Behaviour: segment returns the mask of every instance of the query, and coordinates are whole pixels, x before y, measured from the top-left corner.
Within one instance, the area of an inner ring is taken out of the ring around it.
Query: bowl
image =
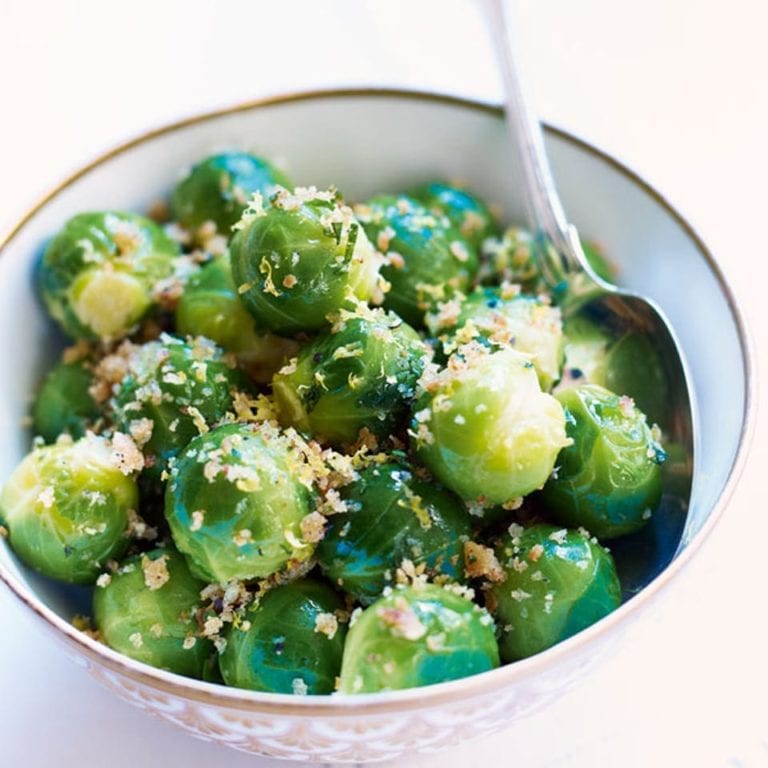
[[[345,697],[304,697],[244,691],[188,679],[147,666],[120,655],[73,628],[72,615],[89,611],[86,591],[56,584],[22,567],[3,540],[0,544],[0,579],[63,646],[65,652],[120,697],[203,738],[262,755],[325,763],[368,762],[434,750],[494,732],[552,701],[580,679],[640,621],[651,605],[672,588],[723,512],[742,464],[753,417],[751,361],[742,317],[718,265],[694,231],[657,192],[614,159],[565,132],[546,128],[547,145],[565,208],[584,237],[598,240],[619,266],[622,284],[657,301],[667,314],[687,355],[698,409],[696,491],[689,511],[695,532],[685,549],[674,554],[682,516],[650,549],[652,557],[642,575],[643,588],[616,611],[588,629],[536,656],[480,675],[419,689]],[[495,106],[444,95],[386,90],[343,90],[281,96],[183,120],[136,138],[88,164],[49,194],[16,225],[0,247],[0,333],[5,361],[13,361],[12,375],[0,376],[0,480],[4,479],[28,449],[29,435],[21,428],[33,390],[63,343],[38,304],[31,280],[33,264],[46,240],[72,215],[83,210],[117,208],[141,211],[168,193],[184,167],[211,152],[230,147],[249,149],[278,161],[298,183],[336,184],[349,200],[361,200],[380,191],[396,192],[431,178],[457,178],[500,206],[504,222],[524,220],[518,173],[511,160],[501,110]]]

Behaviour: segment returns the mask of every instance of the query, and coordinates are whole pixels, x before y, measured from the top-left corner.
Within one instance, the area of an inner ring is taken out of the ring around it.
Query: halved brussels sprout
[[[171,459],[196,435],[218,422],[233,406],[233,393],[238,388],[244,389],[248,386],[243,375],[222,358],[221,350],[203,336],[187,342],[164,334],[159,341],[153,341],[136,348],[128,357],[128,372],[119,385],[113,399],[114,419],[118,428],[133,435],[144,451],[146,473],[158,480]]]
[[[555,521],[574,527],[582,526],[601,539],[612,538],[637,531],[645,525],[660,503],[662,489],[662,465],[665,454],[653,430],[648,426],[645,416],[628,396],[619,396],[597,385],[584,385],[559,392],[557,397],[566,412],[566,430],[571,444],[562,450],[557,460],[558,468],[543,489],[542,496]]]
[[[206,584],[192,576],[183,557],[172,548],[158,548],[123,561],[115,572],[101,576],[93,594],[93,607],[95,624],[106,644],[117,651],[149,665],[194,678],[203,678],[213,650],[213,643],[200,635],[196,613],[203,605],[199,594]]]
[[[386,262],[381,274],[391,285],[384,301],[384,306],[394,311],[416,328],[422,325],[425,311],[440,301],[449,299],[458,291],[466,292],[478,270],[478,258],[475,248],[452,226],[448,217],[431,213],[420,203],[409,197],[380,196],[354,208],[372,243],[385,255]]]
[[[156,302],[152,292],[159,281],[172,275],[179,248],[155,222],[136,214],[123,212],[80,213],[70,219],[47,246],[38,265],[38,282],[43,300],[51,316],[69,336],[78,339],[109,341],[123,337],[133,330]]]
[[[482,199],[459,186],[438,181],[434,181],[413,189],[409,195],[421,203],[431,212],[448,218],[452,224],[468,242],[478,249],[486,238],[492,235],[495,229],[493,216],[487,205]]]
[[[467,598],[441,587],[428,584],[417,584],[410,587],[397,588],[371,605],[352,623],[345,645],[341,673],[341,692],[351,694],[403,689],[434,684],[468,676],[495,668],[500,663],[492,618],[485,610]]]
[[[267,577],[281,570],[292,561],[305,561],[314,552],[314,543],[302,540],[301,521],[314,510],[314,499],[299,450],[294,442],[274,426],[266,422],[259,424],[225,424],[193,439],[174,462],[166,492],[165,512],[176,547],[187,557],[191,571],[200,578],[222,583],[232,579],[244,580]]]
[[[355,315],[346,315],[333,330],[322,335],[303,347],[298,357],[276,375],[273,381],[273,392],[282,422],[309,433],[320,440],[336,444],[351,444],[357,440],[361,429],[366,428],[376,436],[385,437],[397,429],[415,393],[415,386],[427,362],[428,349],[417,333],[394,314],[361,307]]]
[[[467,345],[449,359],[447,368],[422,380],[423,393],[414,404],[412,429],[417,455],[442,483],[468,501],[478,501],[485,505],[514,504],[523,496],[542,487],[551,473],[560,449],[567,444],[564,410],[553,396],[542,392],[533,365],[528,357],[512,349],[491,352],[478,345]]]
[[[435,485],[419,480],[408,466],[399,462],[387,462],[370,466],[360,471],[358,480],[344,488],[343,497],[348,511],[332,515],[324,537],[318,546],[317,555],[324,572],[331,580],[364,604],[370,603],[378,597],[386,585],[394,582],[397,569],[412,563],[415,569],[432,577],[440,576],[449,580],[463,580],[463,544],[470,538],[471,526],[469,518],[461,502],[448,492]]]
[[[34,449],[15,469],[5,484],[0,495],[0,517],[4,519],[12,548],[26,564],[43,574],[70,583],[93,583],[109,559],[119,558],[129,546],[128,528],[130,516],[137,508],[138,492],[135,480],[124,472],[117,447],[104,438],[90,434],[75,442],[63,440],[55,444]]]
[[[378,290],[380,260],[350,208],[340,202],[336,191],[319,191],[312,187],[279,191],[265,208],[257,197],[236,226],[237,231],[231,243],[232,270],[238,292],[260,327],[281,333],[318,330],[328,325],[327,316],[346,306],[375,297]]]
[[[175,315],[177,333],[191,336],[204,336],[214,341],[224,349],[235,354],[240,364],[254,380],[260,383],[268,383],[276,371],[298,352],[298,344],[290,340],[257,330],[254,318],[246,308],[238,295],[232,275],[229,255],[223,255],[206,264],[201,270],[190,278],[177,305]]]
[[[345,604],[331,588],[320,582],[309,580],[302,580],[271,589],[256,603],[251,605],[227,633],[226,646],[219,659],[219,666],[226,685],[253,690],[304,695],[332,694],[340,670],[347,625],[343,621]]]
[[[232,227],[240,218],[253,194],[257,192],[268,198],[275,193],[278,187],[293,187],[285,175],[266,160],[245,152],[233,151],[211,156],[196,164],[174,189],[171,199],[171,208],[174,218],[184,227],[193,233],[208,222],[215,224],[217,231],[228,237]]]
[[[524,658],[544,650],[591,625],[618,607],[621,601],[621,588],[611,555],[585,532],[568,530],[540,524],[524,529],[514,524],[496,548],[496,555],[505,577],[490,585],[487,599],[501,632],[499,643],[502,660],[509,662]]]
[[[542,387],[547,392],[559,378],[563,356],[562,324],[559,309],[541,298],[523,294],[512,288],[486,288],[477,289],[463,300],[440,305],[437,311],[427,315],[427,324],[431,332],[442,340],[446,351],[452,351],[463,343],[476,339],[486,342],[493,348],[511,347],[530,356]]]
[[[90,394],[89,390],[93,383],[93,374],[90,363],[86,360],[79,360],[74,362],[62,362],[50,371],[44,380],[36,397],[32,410],[33,432],[49,443],[55,442],[60,435],[67,434],[76,439],[83,437],[101,415],[101,408]]]

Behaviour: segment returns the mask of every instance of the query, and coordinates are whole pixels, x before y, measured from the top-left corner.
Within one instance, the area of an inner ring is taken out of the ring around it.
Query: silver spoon
[[[534,234],[539,267],[548,286],[560,299],[559,303],[566,317],[577,312],[595,317],[618,333],[630,331],[642,334],[651,342],[666,377],[668,401],[660,404],[667,415],[663,427],[666,440],[678,445],[685,451],[682,460],[675,462],[675,500],[685,512],[685,523],[669,555],[680,552],[699,528],[691,497],[695,454],[694,403],[685,359],[674,332],[662,311],[652,300],[615,286],[598,277],[586,259],[576,228],[568,222],[556,189],[545,150],[540,124],[529,108],[514,50],[505,0],[484,0],[485,18],[494,46],[504,88],[507,123],[523,176],[528,222]]]

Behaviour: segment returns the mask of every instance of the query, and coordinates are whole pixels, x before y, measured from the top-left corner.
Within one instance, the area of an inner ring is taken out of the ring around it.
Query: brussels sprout
[[[416,328],[422,324],[425,311],[441,300],[449,299],[457,291],[467,291],[478,269],[478,258],[475,250],[450,223],[447,216],[434,215],[416,201],[407,197],[379,196],[354,209],[370,239],[385,256],[386,264],[382,269],[382,276],[392,285],[385,297],[384,306],[394,311]]]
[[[184,227],[193,232],[208,222],[214,222],[218,232],[228,236],[232,227],[240,218],[253,194],[257,192],[269,198],[279,187],[293,187],[286,176],[264,159],[244,152],[229,152],[211,156],[194,166],[186,177],[181,180],[174,189],[171,200],[171,207],[174,218]]]
[[[431,212],[439,216],[446,216],[463,237],[476,248],[479,248],[485,239],[493,234],[495,229],[493,216],[486,203],[477,196],[458,186],[438,181],[434,181],[417,188],[411,192],[411,197],[417,200]]]
[[[158,548],[146,553],[134,556],[123,562],[115,573],[100,577],[92,599],[95,623],[105,643],[115,650],[141,662],[187,676],[202,678],[213,650],[212,643],[199,635],[196,613],[201,607],[200,592],[206,585],[192,576],[183,557],[171,548]]]
[[[122,472],[112,446],[106,439],[90,434],[75,442],[64,440],[54,445],[37,448],[27,455],[11,474],[0,495],[0,517],[4,518],[12,548],[27,565],[48,576],[70,583],[93,583],[107,561],[121,556],[130,544],[127,532],[131,514],[137,508],[138,494],[135,480]]]
[[[497,667],[499,663],[498,649],[491,617],[486,611],[465,597],[438,586],[426,584],[417,584],[411,587],[398,588],[363,611],[350,628],[345,645],[341,674],[341,691],[345,693],[362,693],[410,688],[443,682],[479,673]]]
[[[318,546],[317,553],[321,566],[328,577],[365,605],[375,600],[405,561],[409,561],[417,568],[423,567],[430,577],[440,576],[453,580],[461,580],[463,567],[462,557],[464,541],[469,539],[471,528],[469,518],[463,506],[453,495],[437,486],[418,480],[408,466],[398,462],[371,465],[360,472],[358,480],[344,488],[343,495],[348,511],[332,515],[325,536]]]
[[[69,336],[79,339],[108,341],[126,336],[147,313],[154,303],[153,290],[157,282],[173,274],[178,247],[154,222],[136,214],[120,212],[81,213],[70,219],[47,246],[38,265],[38,281],[43,300],[51,316]]]
[[[267,577],[282,569],[291,561],[304,561],[312,555],[315,544],[302,540],[301,521],[314,510],[314,500],[304,473],[299,445],[265,421],[259,425],[238,423],[222,425],[192,440],[175,461],[166,493],[165,512],[177,548],[185,555],[194,574],[209,581],[222,582]]]
[[[499,646],[502,659],[509,662],[524,658],[544,650],[586,628],[618,607],[621,601],[621,589],[611,554],[585,533],[566,530],[547,525],[535,525],[525,529],[514,524],[496,548],[496,556],[503,570],[504,580],[491,584],[487,597],[501,631]]]
[[[515,503],[519,498],[543,486],[553,469],[558,452],[567,443],[563,409],[554,397],[542,392],[533,366],[528,357],[512,349],[490,352],[477,345],[466,345],[449,359],[447,368],[421,382],[425,390],[415,403],[412,430],[419,458],[443,484],[468,501],[478,501],[489,505]]]
[[[237,293],[232,275],[229,255],[223,255],[206,264],[201,270],[190,278],[178,303],[175,314],[177,333],[191,336],[205,336],[236,355],[240,364],[254,380],[260,383],[268,383],[276,371],[298,352],[298,344],[290,340],[257,330],[253,316],[245,307]]]
[[[394,314],[360,307],[355,315],[346,316],[333,330],[320,336],[302,349],[297,359],[277,374],[273,381],[273,392],[282,422],[309,433],[321,440],[337,444],[353,443],[364,426],[376,436],[386,437],[398,427],[415,393],[415,386],[427,363],[428,349],[414,330]]]
[[[661,465],[665,458],[664,451],[646,421],[646,417],[627,396],[619,396],[597,385],[584,385],[559,392],[557,397],[566,411],[566,431],[572,443],[559,454],[557,470],[544,487],[542,495],[554,519],[565,525],[585,527],[600,539],[612,538],[637,531],[646,524],[660,503],[662,487]]]
[[[233,407],[233,390],[247,386],[244,377],[224,360],[219,349],[210,341],[201,337],[187,342],[164,334],[160,340],[147,343],[133,351],[128,360],[128,372],[118,387],[113,402],[115,422],[120,430],[135,435],[144,450],[146,471],[155,480],[160,478],[168,463],[193,437],[221,419]]]
[[[328,694],[334,691],[336,678],[340,671],[346,626],[338,620],[344,609],[344,603],[331,588],[319,582],[308,580],[300,580],[271,590],[254,605],[249,606],[244,615],[244,620],[235,623],[227,635],[227,644],[219,659],[219,666],[226,684],[247,689],[280,693],[309,694]]]
[[[237,231],[231,243],[232,272],[240,295],[260,327],[280,333],[317,330],[328,324],[326,316],[358,300],[365,301],[374,297],[379,289],[379,258],[349,207],[341,204],[335,191],[318,191],[313,187],[279,191],[265,209],[257,197],[236,226]]]
[[[475,290],[464,301],[440,305],[438,312],[427,314],[427,325],[432,333],[440,336],[447,351],[451,351],[461,344],[477,338],[486,341],[494,348],[512,347],[528,355],[531,359],[543,389],[549,390],[559,378],[563,355],[562,326],[559,309],[541,298],[522,294],[511,288],[494,288],[488,287]]]
[[[46,377],[36,397],[32,411],[33,431],[48,443],[55,442],[60,435],[67,434],[76,439],[82,437],[101,415],[101,409],[88,391],[93,383],[93,375],[88,361],[81,360],[74,362],[61,362]]]

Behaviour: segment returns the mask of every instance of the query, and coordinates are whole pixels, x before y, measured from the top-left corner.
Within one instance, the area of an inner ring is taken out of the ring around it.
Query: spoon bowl
[[[587,259],[576,228],[567,219],[551,172],[540,125],[529,105],[512,38],[508,0],[485,0],[485,15],[504,87],[506,120],[513,149],[521,171],[528,223],[534,235],[535,254],[543,277],[556,298],[566,320],[576,314],[594,320],[616,339],[632,336],[646,347],[650,369],[641,364],[632,373],[631,386],[618,394],[632,395],[642,411],[661,427],[666,441],[674,446],[675,495],[685,514],[685,525],[678,531],[677,553],[685,547],[693,531],[692,498],[696,439],[694,398],[685,357],[674,331],[661,308],[642,295],[621,289],[598,276]],[[660,372],[663,386],[652,389],[644,386],[644,378],[651,375],[651,370]],[[625,577],[634,582],[634,573]]]

